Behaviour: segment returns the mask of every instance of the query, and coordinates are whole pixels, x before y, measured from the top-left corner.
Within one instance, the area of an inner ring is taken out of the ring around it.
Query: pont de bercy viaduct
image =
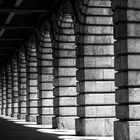
[[[140,0],[0,0],[0,139],[3,140],[140,140]]]

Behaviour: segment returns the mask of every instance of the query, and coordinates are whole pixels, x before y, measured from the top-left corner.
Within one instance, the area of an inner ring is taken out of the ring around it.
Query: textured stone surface
[[[116,94],[116,100],[117,104],[116,109],[116,116],[119,121],[116,121],[114,127],[114,140],[133,140],[140,139],[139,130],[140,124],[139,119],[140,121],[139,106],[139,97],[140,83],[139,78],[140,72],[139,57],[139,46],[140,38],[139,40],[140,35],[139,28],[140,24],[136,21],[139,21],[140,14],[139,9],[140,1],[136,0],[133,1],[129,0],[125,0],[123,1],[119,0],[117,1],[113,0],[112,3],[112,8],[114,11],[114,36],[117,40],[115,43],[115,70],[117,70],[116,74],[115,75],[115,84],[117,88],[115,92]],[[136,10],[133,9],[138,9]]]
[[[140,138],[139,132],[140,128],[140,121],[124,121],[118,122],[120,121],[116,121],[114,125],[114,129],[115,133],[114,138],[115,136],[114,140],[139,140]]]
[[[27,88],[26,88],[28,96],[27,103],[27,110],[26,121],[37,121],[38,110],[38,106],[37,99],[38,101],[37,93],[38,95],[37,82],[37,58],[36,41],[34,38],[34,40],[31,44],[31,41],[28,45],[27,62],[26,61],[27,73],[27,80],[26,85],[27,83]]]
[[[39,89],[38,96],[39,100],[38,101],[38,112],[39,116],[37,116],[37,124],[43,124],[52,125],[52,118],[54,113],[53,102],[53,77],[52,60],[52,45],[51,40],[50,33],[48,30],[44,30],[41,35],[41,39],[40,42],[41,46],[39,48],[38,55],[37,53],[38,63],[38,78],[37,76],[38,82],[38,91]]]
[[[11,116],[12,112],[12,79],[11,70],[11,66],[9,66],[11,65],[7,66],[6,73],[6,108],[5,112],[6,110],[6,115],[9,116]]]
[[[66,116],[62,117],[61,116],[59,117],[54,117],[53,120],[53,128],[64,129],[74,130],[75,128],[75,121],[76,117],[64,117]]]
[[[77,135],[96,136],[112,136],[113,134],[113,124],[114,118],[93,118],[95,119],[89,118],[85,118],[87,119],[77,119],[76,122],[76,131],[77,129],[76,133]]]
[[[3,99],[2,104],[2,115],[5,115],[6,113],[6,102],[7,104],[6,95],[6,75],[5,71],[6,73],[5,68],[3,68],[2,73],[2,101]]]
[[[64,129],[75,129],[75,117],[77,116],[77,112],[76,108],[77,104],[76,97],[77,93],[76,92],[76,54],[75,35],[73,21],[71,16],[70,14],[64,15],[66,14],[62,15],[58,16],[60,18],[56,24],[54,30],[55,34],[54,39],[55,37],[55,42],[53,45],[54,49],[53,54],[53,59],[54,57],[53,63],[54,67],[53,74],[54,77],[53,82],[54,90],[53,88],[54,100],[54,115],[55,115],[53,119],[53,128]],[[62,20],[61,17],[61,16],[62,16]]]
[[[113,22],[111,7],[111,2],[108,0],[103,1],[101,0],[83,0],[83,2],[79,0],[80,6],[78,12],[79,20],[76,25],[76,34],[77,32],[76,41],[77,45],[76,54],[77,55],[76,62],[76,68],[78,69],[76,74],[78,82],[77,83],[77,93],[78,91],[77,100],[78,106],[77,111],[79,119],[76,120],[76,134],[79,135],[109,136],[113,135],[113,123],[115,116],[115,96],[114,92],[115,88],[114,75],[115,71],[114,70],[114,49],[113,42],[114,44],[113,33],[113,26],[112,20]]]
[[[11,65],[12,73],[12,112],[11,116],[14,117],[18,118],[17,117],[18,113],[19,110],[18,109],[18,101],[19,103],[18,94],[18,68],[17,59],[18,59],[16,56],[15,59],[14,57]]]

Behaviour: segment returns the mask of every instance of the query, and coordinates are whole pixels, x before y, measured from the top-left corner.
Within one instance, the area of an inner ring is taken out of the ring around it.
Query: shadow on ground
[[[7,119],[3,119],[1,116],[0,119],[0,140],[61,140],[56,136],[58,135],[44,133],[46,134],[39,132],[37,132],[37,130],[38,128],[31,127],[27,127],[23,125],[16,123],[13,122],[15,121],[10,121]]]
[[[10,117],[0,116],[0,140],[113,140],[113,137],[91,137],[79,136],[75,136],[75,131],[73,130],[64,130],[52,129],[52,127],[48,125],[36,125],[36,123],[34,122],[26,122],[22,120],[17,120],[13,118]]]

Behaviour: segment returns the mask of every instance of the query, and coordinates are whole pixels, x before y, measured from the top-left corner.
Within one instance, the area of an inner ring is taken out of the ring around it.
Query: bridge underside
[[[24,140],[25,138],[23,134],[30,130],[27,134],[30,139],[70,139],[68,137],[52,134],[52,132],[72,132],[73,138],[88,139],[104,139],[125,140],[140,140],[140,93],[140,55],[140,33],[139,29],[140,23],[140,2],[137,0],[106,0],[31,0],[0,0],[0,92],[0,113],[2,118],[0,120],[2,133],[0,138],[12,138]],[[33,124],[35,127],[25,129],[24,125],[18,123]],[[38,131],[37,127],[43,128],[43,133]],[[50,128],[44,128],[45,126]]]

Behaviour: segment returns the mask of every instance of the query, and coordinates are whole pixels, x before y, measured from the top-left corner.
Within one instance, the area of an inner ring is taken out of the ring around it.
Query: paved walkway
[[[113,138],[111,137],[81,137],[75,136],[75,131],[63,130],[51,129],[51,126],[45,125],[36,125],[36,123],[30,122],[26,122],[22,120],[16,120],[10,117],[0,116],[0,140],[113,140]]]

